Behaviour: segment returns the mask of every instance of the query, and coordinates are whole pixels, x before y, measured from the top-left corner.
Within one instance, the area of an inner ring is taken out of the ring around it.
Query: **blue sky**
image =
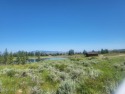
[[[35,50],[53,50],[66,51],[70,49],[73,49],[77,51],[81,51],[85,49],[88,50],[98,50],[102,48],[115,49],[125,48],[125,0],[0,0],[0,50],[2,51],[6,48],[11,51],[24,50],[30,51]]]

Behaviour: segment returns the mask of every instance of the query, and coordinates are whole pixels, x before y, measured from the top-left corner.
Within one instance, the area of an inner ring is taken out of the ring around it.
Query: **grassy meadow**
[[[49,60],[43,61],[36,63],[27,64],[23,65],[19,64],[20,65],[0,65],[0,94],[112,94],[116,89],[121,81],[124,77],[125,71],[125,54],[108,54],[104,55],[100,55],[97,57],[85,57],[82,55],[78,55],[68,56],[68,59],[62,60]]]

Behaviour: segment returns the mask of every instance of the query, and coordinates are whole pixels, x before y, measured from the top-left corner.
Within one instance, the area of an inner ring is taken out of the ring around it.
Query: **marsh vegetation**
[[[83,55],[74,55],[68,56],[66,57],[70,59],[53,60],[49,60],[41,61],[37,63],[33,63],[27,64],[29,63],[23,64],[22,63],[16,64],[5,64],[7,65],[2,64],[0,67],[0,93],[3,94],[111,94],[115,91],[118,86],[120,82],[124,77],[125,69],[125,54],[116,55],[104,54],[106,55],[101,55],[94,57],[86,57]]]

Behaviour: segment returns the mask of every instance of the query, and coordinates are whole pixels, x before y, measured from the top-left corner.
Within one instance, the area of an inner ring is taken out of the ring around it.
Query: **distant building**
[[[98,56],[98,53],[96,52],[88,52],[84,55],[87,57],[94,56]]]

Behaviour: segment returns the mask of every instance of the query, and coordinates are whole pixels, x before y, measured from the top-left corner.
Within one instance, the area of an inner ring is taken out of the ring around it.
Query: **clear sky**
[[[103,48],[114,49],[125,48],[125,0],[0,0],[0,51],[4,50],[6,48],[13,51],[22,50],[32,51],[33,50],[53,50],[66,51],[70,49],[73,49],[77,51],[81,51],[85,49],[88,50],[93,50],[91,49],[97,50]]]

